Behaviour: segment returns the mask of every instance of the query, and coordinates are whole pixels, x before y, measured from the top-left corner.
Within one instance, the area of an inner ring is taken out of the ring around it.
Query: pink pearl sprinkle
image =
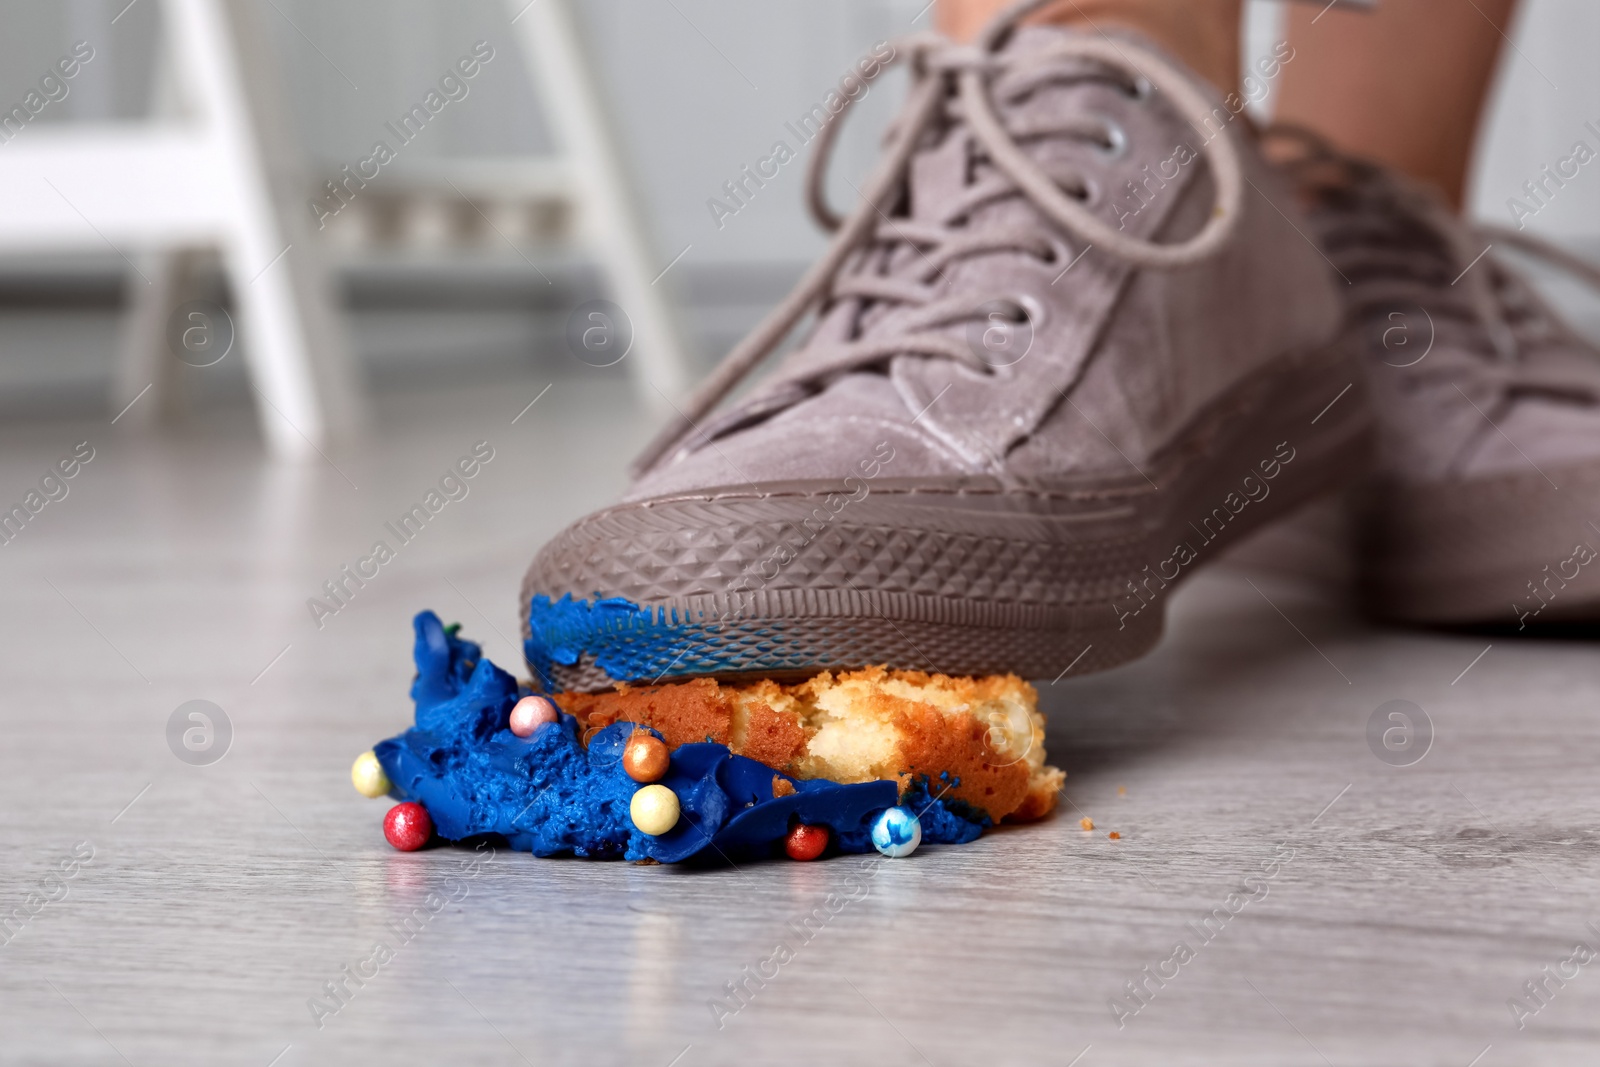
[[[510,715],[509,728],[517,737],[526,738],[532,735],[537,728],[547,723],[555,723],[558,719],[558,712],[555,706],[549,699],[539,696],[529,696],[521,699],[514,707]]]

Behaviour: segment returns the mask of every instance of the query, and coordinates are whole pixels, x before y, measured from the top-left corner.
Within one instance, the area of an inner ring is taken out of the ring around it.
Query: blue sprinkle
[[[922,829],[918,816],[908,808],[896,805],[882,812],[872,824],[871,839],[878,851],[888,858],[903,858],[913,853],[921,842]]]

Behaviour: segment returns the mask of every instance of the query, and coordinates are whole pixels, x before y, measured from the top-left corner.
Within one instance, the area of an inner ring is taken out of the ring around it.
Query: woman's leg
[[[1176,56],[1223,93],[1235,91],[1239,80],[1240,17],[1242,0],[1062,0],[1045,9],[1034,20],[1099,28],[1119,27],[1136,30]],[[969,40],[993,15],[1011,6],[1014,0],[940,0],[937,13],[939,28],[957,40]]]
[[[1517,0],[1380,0],[1375,10],[1363,11],[1338,5],[1324,11],[1313,5],[1290,4],[1288,37],[1295,58],[1283,68],[1275,117],[1312,128],[1346,151],[1383,163],[1437,188],[1454,206],[1459,207],[1481,108]]]

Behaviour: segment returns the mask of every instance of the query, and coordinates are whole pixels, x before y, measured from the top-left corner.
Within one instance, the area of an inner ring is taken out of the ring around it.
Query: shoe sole
[[[620,681],[653,683],[698,675],[779,677],[877,665],[960,676],[1010,673],[1041,680],[1108,669],[1144,655],[1162,636],[1166,600],[1175,586],[1244,535],[1364,473],[1371,450],[1370,418],[1359,365],[1345,348],[1335,347],[1280,361],[1207,411],[1146,469],[1067,481],[1046,491],[1008,489],[991,480],[940,481],[798,482],[706,490],[616,506],[583,519],[559,535],[535,558],[523,586],[524,638],[532,636],[532,597],[621,597],[632,604],[601,626],[541,609],[539,641],[529,643],[530,667],[554,688],[594,692]],[[579,651],[574,663],[536,662],[535,647]]]
[[[1593,464],[1426,485],[1384,481],[1365,486],[1356,497],[1360,555],[1363,563],[1359,581],[1363,605],[1375,617],[1408,624],[1511,627],[1600,620],[1600,507],[1585,508],[1600,497],[1600,465]]]

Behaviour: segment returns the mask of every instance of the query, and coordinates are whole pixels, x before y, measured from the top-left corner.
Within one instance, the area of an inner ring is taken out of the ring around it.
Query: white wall
[[[1485,119],[1470,197],[1471,210],[1478,216],[1502,224],[1514,224],[1506,201],[1513,196],[1527,199],[1519,190],[1546,164],[1555,165],[1581,139],[1600,156],[1600,135],[1584,128],[1588,120],[1600,129],[1600,4],[1590,0],[1526,0],[1511,35],[1514,46],[1505,50],[1496,90]],[[1600,161],[1599,157],[1559,191],[1526,224],[1530,231],[1585,244],[1600,241]]]

